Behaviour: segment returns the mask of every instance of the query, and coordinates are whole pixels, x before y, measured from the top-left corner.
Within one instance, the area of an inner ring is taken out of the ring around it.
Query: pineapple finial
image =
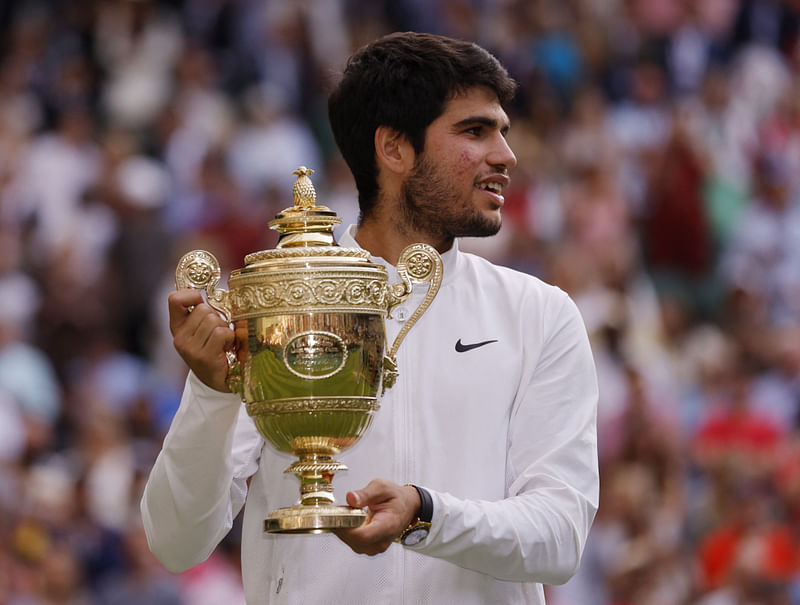
[[[292,189],[294,206],[304,208],[311,208],[316,206],[316,193],[312,182],[308,175],[313,174],[314,170],[301,165],[296,171],[291,174],[298,175]]]

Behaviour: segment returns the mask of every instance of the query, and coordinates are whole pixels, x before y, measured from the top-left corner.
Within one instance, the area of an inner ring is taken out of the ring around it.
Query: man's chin
[[[456,237],[490,237],[496,235],[499,231],[502,225],[501,221],[498,219],[497,221],[489,222],[487,221],[480,224],[471,226],[471,228],[463,230],[463,232],[457,234]]]
[[[469,225],[462,237],[488,237],[496,235],[499,231],[502,225],[502,219],[499,208],[495,211],[478,215],[470,226]]]

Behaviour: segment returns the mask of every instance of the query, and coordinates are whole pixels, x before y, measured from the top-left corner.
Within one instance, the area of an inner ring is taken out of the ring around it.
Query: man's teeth
[[[502,193],[502,186],[497,183],[484,183],[478,185],[478,188],[490,191],[499,195]]]

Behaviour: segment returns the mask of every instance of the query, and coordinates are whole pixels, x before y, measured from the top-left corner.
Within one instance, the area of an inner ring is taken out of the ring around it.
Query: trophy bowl
[[[357,442],[369,428],[383,392],[393,384],[397,374],[395,355],[404,337],[434,299],[442,279],[442,262],[436,250],[425,244],[412,244],[401,253],[397,268],[401,282],[389,285],[386,268],[371,262],[367,250],[337,246],[332,229],[341,221],[328,207],[316,205],[316,195],[308,175],[313,171],[300,167],[293,189],[294,206],[279,213],[269,225],[281,234],[276,248],[247,254],[244,267],[231,271],[227,291],[216,287],[221,275],[219,263],[209,251],[194,250],[181,257],[176,270],[176,287],[204,289],[208,303],[232,324],[235,335],[234,349],[228,352],[228,387],[241,398],[259,433],[277,450],[298,457],[284,472],[295,474],[300,482],[300,498],[295,505],[275,510],[264,520],[264,530],[273,533],[318,533],[361,525],[367,519],[364,510],[336,504],[332,484],[334,473],[348,468],[333,458]],[[428,284],[424,300],[407,321],[391,346],[387,347],[385,321],[392,308],[407,299],[416,284]]]

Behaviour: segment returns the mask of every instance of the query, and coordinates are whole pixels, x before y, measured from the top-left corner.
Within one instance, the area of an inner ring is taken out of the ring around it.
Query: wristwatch
[[[414,546],[426,539],[430,532],[433,513],[433,501],[429,492],[425,489],[412,484],[406,484],[416,489],[419,495],[421,504],[417,518],[409,524],[395,541],[405,546]]]
[[[418,518],[405,529],[403,531],[397,540],[400,543],[405,546],[414,546],[425,540],[430,532],[431,526],[431,522],[422,521]]]

